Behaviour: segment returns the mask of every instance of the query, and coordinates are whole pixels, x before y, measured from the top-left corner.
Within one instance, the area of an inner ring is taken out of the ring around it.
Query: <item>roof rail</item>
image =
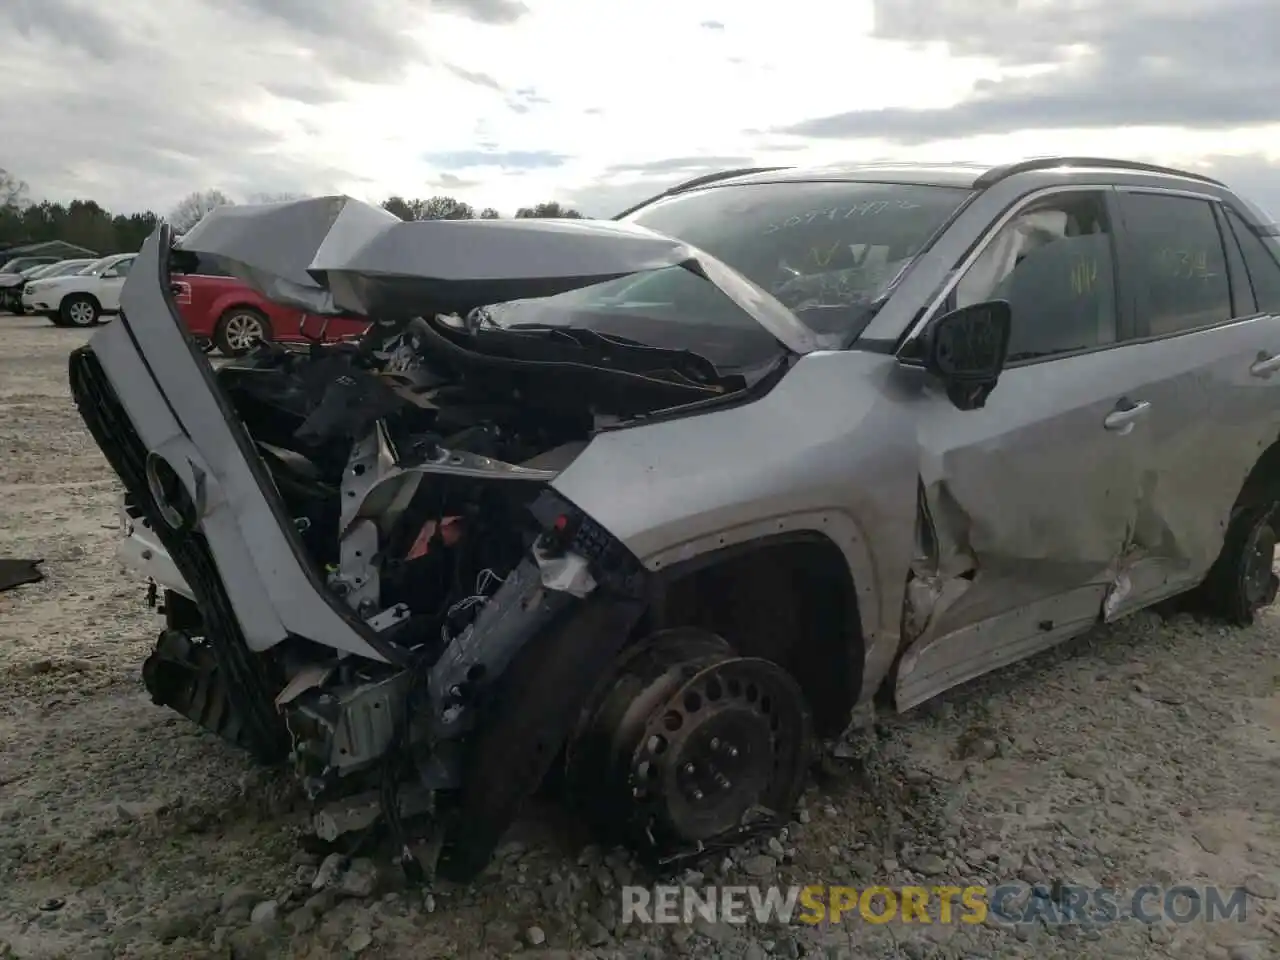
[[[1223,183],[1207,176],[1183,170],[1148,163],[1107,158],[1051,156],[1031,159],[997,166],[978,177],[974,184],[975,189],[984,189],[1013,175],[1065,166],[1094,167],[1123,170],[1130,170],[1176,176],[1225,187]]]
[[[722,180],[789,168],[782,166],[770,166],[729,169],[701,175],[673,186],[615,215],[612,219],[618,220],[655,201]]]

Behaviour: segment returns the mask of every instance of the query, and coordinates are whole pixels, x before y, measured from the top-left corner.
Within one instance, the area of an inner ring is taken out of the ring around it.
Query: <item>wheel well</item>
[[[270,319],[261,309],[251,304],[234,304],[223,309],[218,317],[218,323],[221,324],[231,315],[235,313],[251,313],[262,319],[270,330]]]
[[[1276,440],[1262,452],[1245,481],[1237,498],[1233,511],[1233,515],[1240,510],[1259,505],[1270,499],[1280,499],[1280,440]]]
[[[76,291],[66,294],[59,303],[59,309],[64,304],[77,298],[82,298],[91,301],[97,309],[101,310],[101,303],[95,295],[86,291]]]
[[[696,626],[719,634],[743,656],[762,657],[776,662],[792,674],[805,692],[819,737],[837,736],[847,725],[862,683],[864,648],[855,587],[842,552],[827,536],[814,533],[785,535],[721,550],[670,568],[660,575],[649,627]]]

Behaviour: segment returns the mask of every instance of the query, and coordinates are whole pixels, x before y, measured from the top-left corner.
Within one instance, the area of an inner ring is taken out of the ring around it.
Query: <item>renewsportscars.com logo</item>
[[[726,886],[626,886],[621,889],[623,922],[689,924],[698,920],[739,924],[748,922],[815,925],[856,920],[868,923],[973,924],[992,922],[1014,925],[1038,920],[1047,925],[1096,924],[1136,920],[1143,923],[1235,920],[1245,922],[1248,899],[1246,889],[1183,885],[1167,887],[1148,885],[1126,892],[1111,888],[1061,885],[1028,889],[1025,884],[954,886],[875,886],[861,887],[811,884],[791,887]]]

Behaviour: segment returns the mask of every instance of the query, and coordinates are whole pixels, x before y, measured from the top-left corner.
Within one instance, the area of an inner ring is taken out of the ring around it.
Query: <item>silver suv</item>
[[[1280,453],[1280,277],[1276,227],[1220,183],[1191,173],[1111,160],[1053,158],[997,167],[894,165],[736,171],[684,184],[611,221],[400,221],[381,210],[339,197],[214,211],[174,248],[164,226],[148,241],[123,291],[123,315],[70,358],[71,390],[85,421],[127,489],[123,556],[162,593],[166,625],[143,673],[153,697],[270,762],[288,759],[321,810],[316,831],[337,845],[356,827],[383,826],[411,869],[421,868],[410,838],[426,836],[438,874],[460,880],[480,871],[522,802],[546,780],[606,834],[662,858],[700,850],[788,816],[820,740],[840,736],[856,710],[879,696],[899,710],[1105,622],[1172,598],[1241,624],[1272,600]],[[321,316],[349,310],[375,321],[362,341],[291,351],[271,345],[215,371],[186,334],[168,291],[169,262],[191,253],[218,261],[271,297]]]

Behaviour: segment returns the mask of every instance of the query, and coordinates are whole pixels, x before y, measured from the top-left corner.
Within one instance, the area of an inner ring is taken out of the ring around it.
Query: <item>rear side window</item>
[[[197,254],[179,249],[174,251],[171,257],[171,272],[194,276],[227,277],[232,275],[207,258]]]
[[[1227,207],[1227,219],[1240,247],[1253,289],[1258,310],[1270,314],[1280,314],[1280,266],[1276,254],[1258,234],[1233,210]]]
[[[1231,293],[1224,245],[1210,201],[1160,194],[1122,193],[1119,198],[1127,231],[1139,308],[1139,327],[1151,336],[1169,335],[1228,320],[1232,317]]]

